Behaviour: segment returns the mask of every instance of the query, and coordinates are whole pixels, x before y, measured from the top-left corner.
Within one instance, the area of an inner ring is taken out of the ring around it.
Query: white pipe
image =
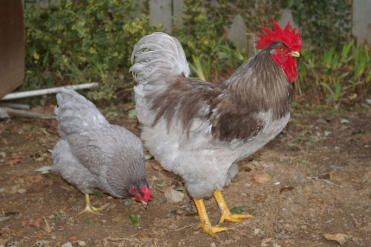
[[[78,89],[85,89],[94,87],[98,86],[98,83],[96,82],[91,82],[93,83],[88,83],[76,85],[72,85],[68,86],[60,87],[45,89],[28,91],[15,93],[11,93],[6,95],[2,98],[0,100],[7,100],[23,98],[36,96],[48,94],[57,93],[59,89],[64,88],[71,88],[75,90]]]

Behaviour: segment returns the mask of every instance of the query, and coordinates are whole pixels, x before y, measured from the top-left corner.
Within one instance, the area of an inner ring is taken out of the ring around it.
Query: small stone
[[[164,194],[168,202],[173,203],[177,203],[182,201],[184,197],[184,193],[173,189],[171,188],[170,188],[165,191],[165,194]]]
[[[254,230],[254,235],[258,235],[262,234],[262,230],[258,228],[257,228],[255,229]]]
[[[340,123],[344,124],[348,124],[351,122],[349,120],[345,119],[341,119]]]
[[[341,246],[342,245],[347,241],[348,237],[347,235],[340,233],[336,233],[338,234],[324,234],[325,239],[334,241],[338,242]]]
[[[216,245],[213,241],[210,245],[210,247],[216,247]]]
[[[49,246],[48,243],[50,243],[46,240],[39,240],[35,242],[33,246],[36,247],[45,247]]]
[[[330,135],[332,133],[329,131],[324,131],[324,136],[326,137]]]
[[[149,160],[153,159],[153,156],[150,154],[145,154],[145,160]]]
[[[22,188],[20,189],[19,190],[18,188],[17,193],[22,194],[26,192],[27,190]]]
[[[268,182],[272,179],[271,178],[267,173],[263,173],[259,174],[256,174],[254,177],[255,181],[261,184],[263,184]]]
[[[131,203],[131,199],[124,199],[124,204],[125,206],[129,206]]]
[[[72,243],[71,242],[67,242],[65,243],[60,247],[73,247]]]
[[[80,240],[77,242],[79,246],[86,246],[86,242],[84,241]]]

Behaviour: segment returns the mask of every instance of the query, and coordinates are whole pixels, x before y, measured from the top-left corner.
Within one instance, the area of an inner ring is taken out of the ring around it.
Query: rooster
[[[164,168],[181,176],[188,192],[193,197],[200,219],[203,230],[213,236],[218,232],[228,230],[228,228],[211,224],[202,199],[214,195],[221,212],[220,224],[225,221],[240,222],[244,218],[250,218],[252,215],[232,214],[228,208],[221,192],[238,172],[236,162],[254,153],[279,134],[286,125],[290,117],[290,107],[293,91],[293,82],[298,74],[294,57],[300,57],[301,39],[295,29],[291,30],[289,22],[283,30],[273,19],[274,30],[260,27],[266,33],[258,34],[260,40],[256,41],[256,48],[261,50],[257,55],[249,59],[234,72],[231,77],[222,83],[212,83],[204,81],[188,79],[190,72],[185,55],[180,43],[176,38],[160,32],[153,33],[142,38],[134,47],[131,59],[133,64],[130,70],[137,83],[135,90],[137,116],[142,126],[141,136],[145,145]]]
[[[116,197],[128,197],[133,196],[136,200],[146,204],[150,199],[152,194],[148,187],[145,170],[144,161],[144,156],[142,144],[139,138],[125,128],[115,125],[111,125],[98,110],[93,103],[71,89],[61,89],[57,96],[58,107],[55,108],[56,117],[58,121],[58,130],[61,138],[54,147],[52,154],[54,163],[51,170],[56,173],[60,173],[64,179],[78,188],[81,192],[85,193],[86,203],[86,207],[79,214],[87,212],[98,214],[100,208],[96,208],[91,205],[89,194],[93,192],[94,188],[98,188]]]

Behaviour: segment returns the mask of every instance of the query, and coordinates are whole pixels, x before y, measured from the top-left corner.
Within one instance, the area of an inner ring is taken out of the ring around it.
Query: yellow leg
[[[80,213],[79,211],[79,215],[83,214],[84,213],[89,212],[94,214],[101,215],[98,211],[103,209],[101,208],[96,208],[92,206],[90,202],[90,198],[89,194],[86,193],[85,196],[86,202],[86,206]]]
[[[222,194],[221,191],[217,190],[214,191],[214,196],[216,200],[221,211],[221,217],[219,223],[223,223],[225,220],[235,222],[241,222],[240,218],[241,219],[254,217],[252,215],[236,214],[232,214],[229,210],[224,199]]]
[[[215,233],[223,231],[229,230],[229,228],[216,226],[212,226],[211,224],[205,208],[203,200],[199,200],[195,198],[192,199],[194,200],[200,219],[201,223],[201,227],[202,227],[204,231],[212,236],[215,236]]]

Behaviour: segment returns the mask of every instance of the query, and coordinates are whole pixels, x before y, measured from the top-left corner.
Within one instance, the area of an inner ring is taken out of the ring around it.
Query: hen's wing
[[[62,177],[72,184],[76,186],[83,193],[92,193],[94,188],[98,186],[98,181],[96,177],[84,166],[77,160],[71,152],[70,146],[66,140],[60,140],[55,146],[52,153],[53,160],[52,171],[55,172],[60,173]]]
[[[98,129],[93,129],[80,133],[72,134],[68,135],[67,139],[73,154],[79,162],[98,178],[101,183],[102,189],[118,197],[127,196],[129,191],[128,186],[138,180],[145,179],[144,158],[142,144],[140,140],[133,134],[127,130],[118,126],[111,125],[104,128]]]

